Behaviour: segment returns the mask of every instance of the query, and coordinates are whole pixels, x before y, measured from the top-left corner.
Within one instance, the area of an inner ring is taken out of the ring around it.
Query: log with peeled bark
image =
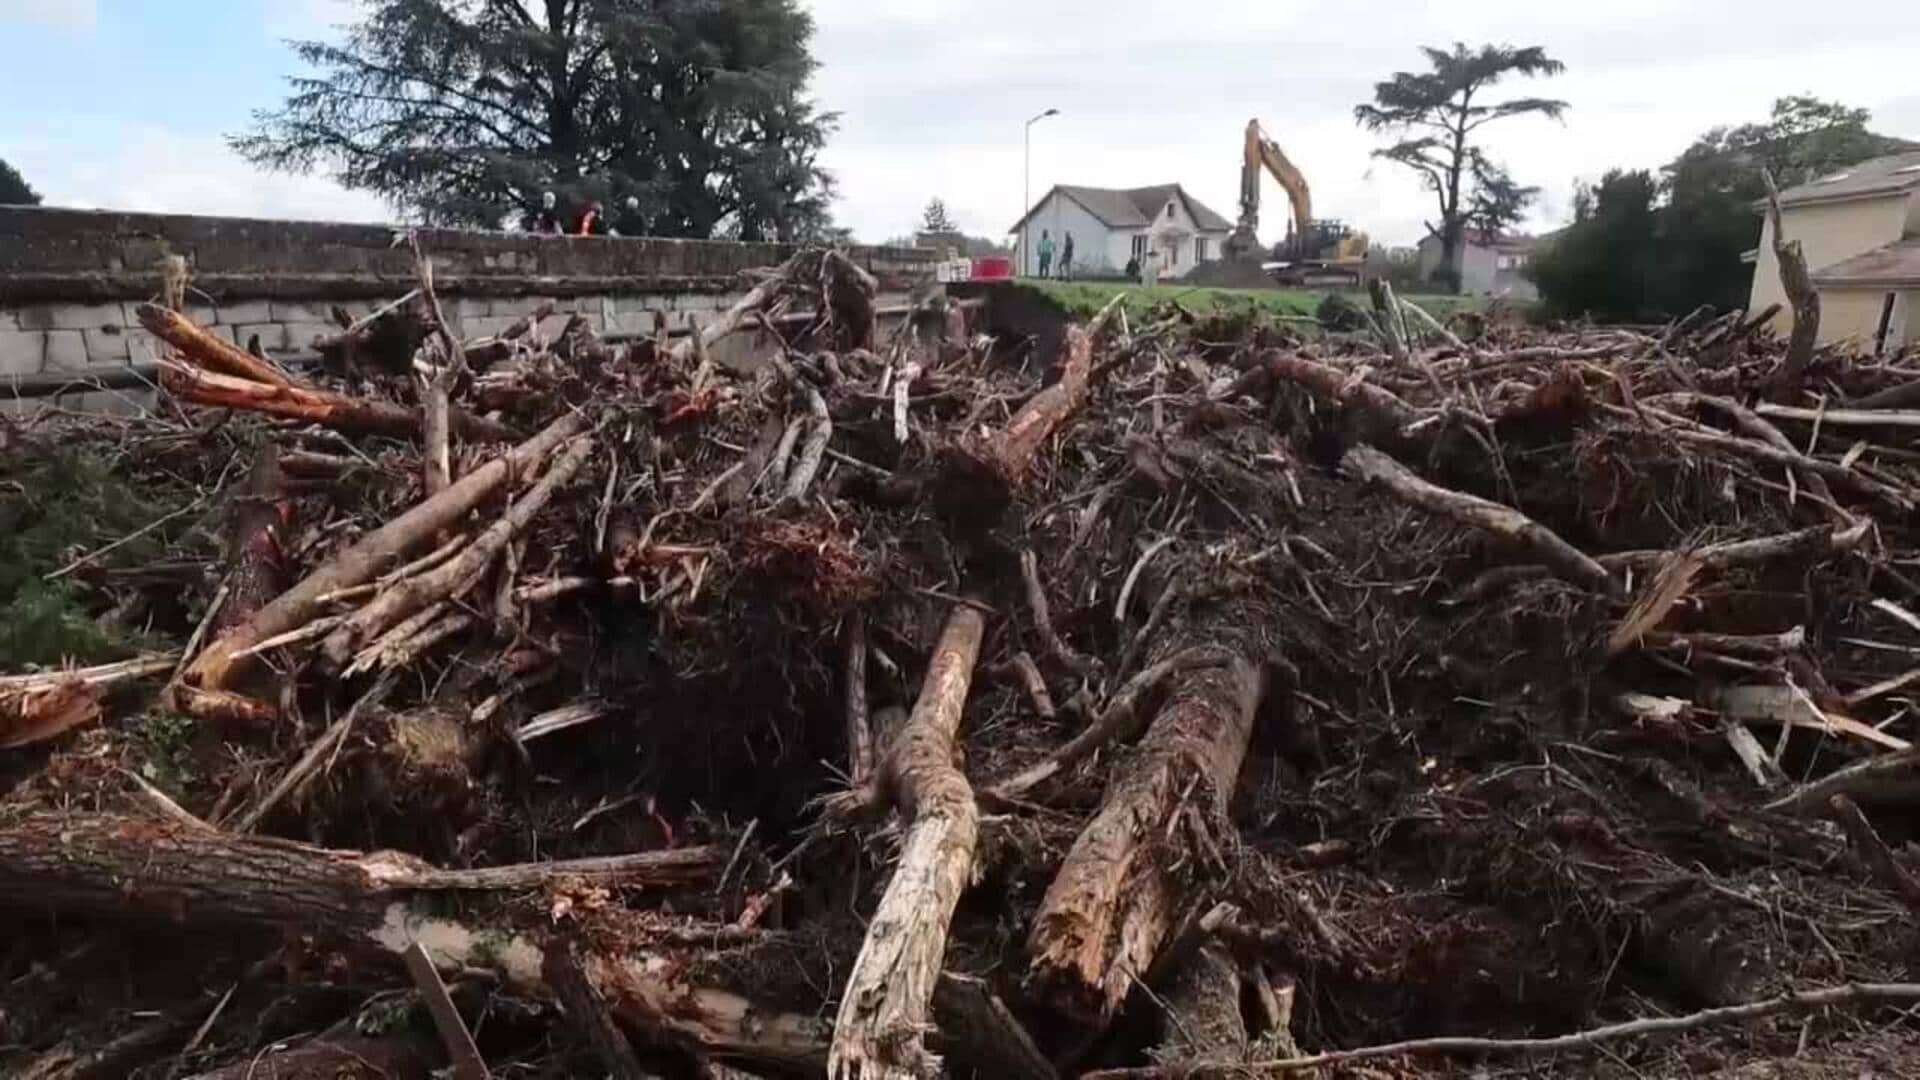
[[[1187,671],[1174,686],[1135,753],[1118,765],[1096,815],[1080,834],[1042,900],[1029,941],[1031,980],[1056,1006],[1090,1024],[1103,1025],[1121,1005],[1134,982],[1149,970],[1183,907],[1187,890],[1175,867],[1206,858],[1207,852],[1168,853],[1164,844],[1205,844],[1205,838],[1175,828],[1189,811],[1197,810],[1202,827],[1221,820],[1249,744],[1254,714],[1264,689],[1262,675],[1254,665],[1236,654],[1217,666]]]
[[[421,438],[424,421],[422,412],[395,403],[294,386],[273,386],[195,367],[173,364],[161,367],[160,385],[180,400],[207,407],[240,409],[288,419],[314,423],[345,432],[384,435],[400,438]],[[451,431],[465,441],[509,441],[519,436],[509,427],[455,408],[448,413]]]
[[[175,311],[150,303],[143,303],[135,309],[136,316],[145,329],[184,354],[197,366],[243,380],[278,387],[294,387],[296,382],[281,369],[207,330]]]
[[[171,823],[104,815],[39,814],[0,820],[0,905],[20,911],[185,925],[282,928],[334,944],[402,954],[418,941],[442,970],[491,969],[518,992],[550,997],[544,970],[545,950],[551,946],[544,929],[473,923],[434,914],[416,902],[422,895],[445,889],[534,888],[580,874],[567,862],[463,871],[442,870],[399,852],[340,852],[277,839],[237,836]],[[705,1053],[744,1058],[797,1069],[819,1070],[826,1060],[826,1025],[816,1018],[765,1008],[738,993],[690,981],[688,974],[696,954],[683,947],[649,944],[643,931],[614,937],[631,943],[617,951],[584,951],[577,956],[584,972],[606,993],[609,1008],[622,1023]]]
[[[978,833],[978,814],[971,787],[956,765],[958,732],[984,629],[983,615],[971,606],[957,605],[948,616],[912,714],[892,743],[882,768],[882,782],[909,823],[901,855],[873,917],[840,999],[828,1064],[829,1077],[853,1080],[895,1080],[939,1074],[939,1060],[924,1047],[935,986],[940,976],[951,916],[971,876]]]
[[[258,643],[303,626],[322,613],[322,599],[332,593],[368,582],[408,552],[427,546],[437,534],[455,523],[514,476],[521,476],[567,439],[584,431],[588,421],[576,413],[567,413],[554,421],[546,429],[494,460],[467,473],[444,492],[420,504],[361,539],[254,614],[252,618],[213,641],[182,673],[181,684],[205,691],[221,691],[245,666],[248,651]]]
[[[1465,492],[1454,491],[1429,483],[1386,454],[1364,444],[1347,450],[1342,466],[1369,481],[1385,488],[1402,501],[1458,522],[1486,531],[1523,548],[1564,578],[1602,593],[1613,593],[1617,584],[1603,566],[1559,537],[1556,533],[1515,509]]]
[[[410,616],[438,602],[453,599],[479,579],[503,549],[540,513],[558,490],[574,477],[595,447],[592,437],[579,437],[541,479],[499,519],[455,557],[433,569],[388,587],[336,628],[323,642],[323,653],[335,666],[343,666],[365,645]]]

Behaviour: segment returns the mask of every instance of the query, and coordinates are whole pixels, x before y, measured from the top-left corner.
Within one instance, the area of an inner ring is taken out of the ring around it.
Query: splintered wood
[[[658,314],[599,335],[601,281],[553,280],[554,297],[497,334],[459,339],[460,280],[436,284],[421,232],[398,300],[335,311],[314,363],[276,366],[166,306],[138,310],[163,345],[160,413],[85,423],[62,411],[0,426],[0,656],[19,658],[0,677],[0,903],[16,932],[0,958],[0,1075],[823,1076],[836,1080],[1242,1077],[1403,1055],[1425,1075],[1457,1075],[1486,1054],[1552,1052],[1558,1072],[1590,1072],[1601,1040],[1622,1074],[1677,1075],[1899,1030],[1920,884],[1907,814],[1920,800],[1920,422],[1920,366],[1807,346],[1813,311],[1789,282],[1796,336],[1778,340],[1758,312],[1697,310],[1660,327],[1541,329],[1373,286],[1359,305],[1328,299],[1328,324],[1128,295],[1059,322],[1017,283],[980,302],[891,280],[885,257],[801,247],[738,279],[699,323]]]

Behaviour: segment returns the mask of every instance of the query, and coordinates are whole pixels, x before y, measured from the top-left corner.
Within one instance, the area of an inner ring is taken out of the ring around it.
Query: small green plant
[[[179,793],[193,778],[191,750],[196,727],[192,718],[156,706],[145,715],[139,728],[139,741],[144,752],[141,772],[150,781],[165,790]]]
[[[410,1021],[412,1009],[412,995],[401,993],[376,996],[365,1003],[354,1018],[355,1029],[362,1035],[372,1037],[384,1036],[404,1029]]]
[[[8,481],[0,486],[0,671],[109,660],[150,644],[124,632],[104,627],[94,619],[83,589],[68,578],[46,580],[80,554],[99,549],[165,516],[183,497],[173,490],[154,495],[154,489],[115,472],[103,456],[80,449],[62,447],[31,452],[0,465]],[[183,516],[173,528],[155,530],[111,551],[102,565],[132,565],[153,559],[166,549],[170,538],[191,526],[190,516]]]

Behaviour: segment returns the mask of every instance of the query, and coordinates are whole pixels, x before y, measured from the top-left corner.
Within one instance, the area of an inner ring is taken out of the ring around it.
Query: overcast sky
[[[1421,65],[1419,45],[1462,41],[1542,45],[1569,68],[1561,78],[1515,81],[1501,92],[1565,98],[1572,106],[1564,123],[1528,117],[1489,126],[1486,145],[1520,180],[1543,188],[1535,228],[1564,220],[1573,182],[1613,166],[1658,167],[1709,126],[1762,120],[1775,96],[1803,92],[1872,108],[1876,130],[1920,140],[1920,4],[1906,1],[1616,0],[1603,4],[1486,0],[1428,3],[1283,0],[1025,0],[810,0],[818,21],[816,97],[843,117],[825,159],[841,181],[837,215],[867,242],[908,233],[929,197],[940,195],[969,233],[999,234],[1023,209],[1021,131],[1026,118],[1050,106],[1062,112],[1033,128],[1032,190],[1036,198],[1053,182],[1120,187],[1177,181],[1224,216],[1235,216],[1240,132],[1256,116],[1311,180],[1317,215],[1344,218],[1387,244],[1417,241],[1434,205],[1404,169],[1368,157],[1379,140],[1354,126],[1351,109],[1391,72]],[[380,201],[322,178],[259,174],[225,150],[220,136],[244,127],[249,110],[275,106],[297,64],[280,39],[318,34],[352,12],[345,0],[0,0],[0,151],[54,204],[291,217],[379,219],[388,215]],[[1262,231],[1273,238],[1284,229],[1285,200],[1269,182]]]

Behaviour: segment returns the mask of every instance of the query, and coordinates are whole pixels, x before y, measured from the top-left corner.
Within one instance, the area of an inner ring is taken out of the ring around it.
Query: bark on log
[[[1342,464],[1364,478],[1382,486],[1407,503],[1459,522],[1494,534],[1530,551],[1534,556],[1568,580],[1603,593],[1611,593],[1617,584],[1600,564],[1518,510],[1466,493],[1449,490],[1429,483],[1381,451],[1367,446],[1354,446],[1347,451]]]
[[[437,497],[424,502],[366,536],[255,614],[251,619],[213,641],[184,671],[181,682],[206,691],[221,691],[243,667],[242,654],[257,643],[303,626],[319,614],[321,597],[369,581],[400,556],[425,545],[507,482],[510,476],[521,475],[561,443],[584,430],[588,421],[572,412],[557,419],[542,432],[493,461],[469,473]]]
[[[176,364],[162,367],[159,379],[163,388],[184,401],[208,407],[249,410],[273,416],[315,423],[345,432],[386,435],[401,438],[420,438],[423,434],[423,413],[391,402],[347,396],[330,391],[290,386],[275,386]],[[512,428],[455,408],[449,418],[452,431],[465,441],[506,441],[518,437]]]
[[[1355,371],[1335,367],[1306,358],[1275,353],[1267,356],[1265,368],[1273,379],[1294,383],[1328,404],[1355,407],[1368,414],[1397,434],[1424,418],[1424,414],[1392,392],[1356,376]]]
[[[1087,399],[1092,365],[1093,333],[1076,326],[1067,328],[1059,378],[1028,401],[990,444],[990,455],[1001,476],[1011,485],[1022,476],[1047,440],[1082,407]]]
[[[1812,359],[1821,316],[1820,296],[1813,285],[1802,245],[1798,240],[1789,241],[1784,238],[1778,194],[1771,172],[1763,168],[1762,173],[1767,189],[1768,211],[1773,247],[1783,290],[1793,310],[1793,322],[1787,354],[1775,380],[1775,397],[1782,403],[1789,403],[1798,398],[1803,388],[1806,370]]]
[[[135,315],[145,329],[180,351],[196,366],[244,380],[276,387],[295,387],[295,381],[281,369],[201,327],[177,312],[154,304],[144,303],[135,308]]]
[[[1026,1031],[983,979],[945,972],[936,983],[932,1006],[940,1030],[933,1036],[936,1049],[957,1064],[980,1076],[1003,1080],[1057,1080],[1057,1072]]]
[[[1201,799],[1200,814],[1221,820],[1248,745],[1254,713],[1263,689],[1258,669],[1236,656],[1227,665],[1189,672],[1169,695],[1134,758],[1122,765],[1106,791],[1100,811],[1081,833],[1043,898],[1029,941],[1032,980],[1058,1006],[1090,1023],[1104,1024],[1121,1005],[1134,981],[1146,974],[1178,915],[1185,890],[1162,846],[1191,798]]]
[[[577,875],[568,863],[466,871],[445,871],[398,852],[339,852],[276,839],[233,836],[174,824],[101,815],[44,815],[11,819],[0,827],[0,906],[32,911],[173,923],[282,928],[345,945],[371,947],[398,955],[418,941],[444,971],[470,967],[493,970],[520,993],[550,995],[543,972],[547,941],[540,933],[428,915],[415,901],[423,892],[470,887],[492,888],[503,873],[510,888]],[[594,952],[579,957],[584,970],[607,994],[611,1010],[623,1023],[670,1038],[698,1052],[753,1059],[787,1067],[817,1070],[825,1064],[827,1030],[815,1018],[765,1009],[734,992],[687,982],[690,953],[639,944],[616,953]]]
[[[614,1020],[605,995],[588,977],[575,955],[578,946],[570,942],[555,942],[547,952],[543,967],[544,977],[560,1003],[568,1025],[591,1046],[612,1080],[649,1080],[625,1034]]]
[[[502,549],[538,515],[559,488],[572,479],[595,447],[591,436],[579,438],[531,489],[501,517],[453,559],[417,577],[395,583],[337,627],[323,643],[322,650],[329,663],[344,666],[363,646],[410,616],[438,602],[452,599],[478,580]]]
[[[1216,942],[1203,943],[1175,975],[1171,986],[1166,989],[1161,1040],[1152,1057],[1166,1064],[1197,1063],[1224,1065],[1246,1061],[1251,1043],[1241,1009],[1241,983],[1238,968],[1228,951]]]
[[[287,567],[280,536],[291,525],[292,503],[283,497],[283,480],[277,447],[270,442],[261,445],[243,491],[234,502],[227,539],[228,595],[206,630],[209,640],[215,640],[233,627],[245,622],[287,587]]]
[[[984,617],[974,607],[959,605],[952,610],[936,647],[916,707],[887,754],[883,780],[909,825],[899,861],[872,919],[839,1004],[828,1068],[832,1080],[895,1080],[940,1074],[940,1062],[924,1045],[934,988],[940,975],[952,913],[971,876],[978,831],[977,811],[971,787],[956,765],[958,731],[984,629]]]

